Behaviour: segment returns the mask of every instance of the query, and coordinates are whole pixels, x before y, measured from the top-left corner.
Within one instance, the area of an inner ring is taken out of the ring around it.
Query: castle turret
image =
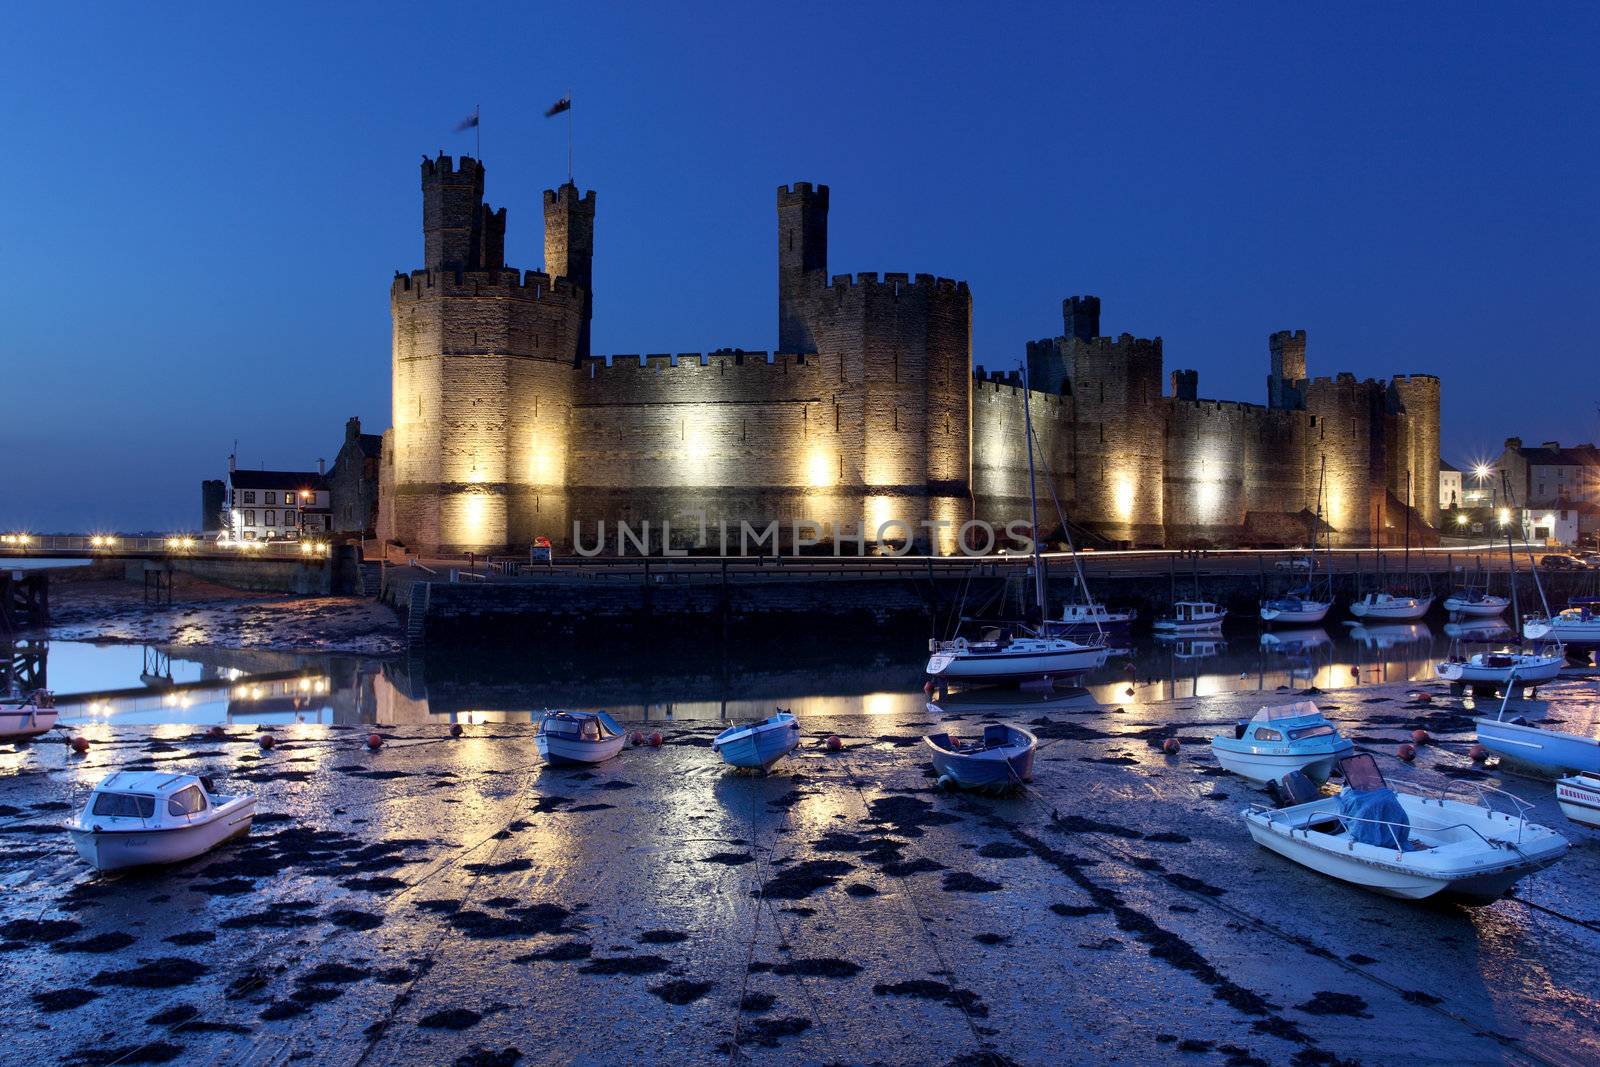
[[[1088,342],[1099,335],[1100,325],[1101,299],[1096,296],[1071,296],[1063,299],[1063,309],[1064,337]]]
[[[1302,383],[1307,380],[1306,343],[1306,331],[1277,331],[1268,336],[1271,365],[1268,381],[1268,406],[1272,408],[1291,409],[1305,409],[1305,398]]]
[[[465,270],[474,268],[479,263],[484,214],[482,201],[484,188],[484,171],[481,163],[469,157],[461,157],[458,168],[449,156],[441,154],[437,159],[424,158],[421,165],[425,246],[424,267],[430,270]],[[503,248],[504,217],[502,211],[499,222]]]
[[[804,295],[809,287],[819,286],[825,282],[827,267],[827,219],[829,200],[829,186],[797,181],[792,187],[780,186],[777,193],[778,232],[779,351],[809,353],[817,351],[815,328],[806,312]]]
[[[594,245],[595,193],[592,189],[580,197],[576,186],[569,181],[555,190],[546,190],[543,195],[545,222],[545,270],[553,278],[566,278],[583,291],[583,319],[580,329],[577,358],[584,358],[590,354],[590,331],[593,313],[592,272]]]

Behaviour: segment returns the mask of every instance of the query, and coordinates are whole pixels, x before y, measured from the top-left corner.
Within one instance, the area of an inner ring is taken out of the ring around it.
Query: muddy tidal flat
[[[1429,788],[1477,778],[1513,790],[1574,842],[1568,857],[1489,908],[1391,901],[1326,879],[1254,846],[1238,813],[1262,794],[1217,770],[1204,741],[1273,695],[1222,696],[1135,707],[1018,708],[1042,738],[1032,791],[999,800],[937,791],[919,739],[933,723],[975,726],[980,711],[814,718],[799,752],[764,779],[727,771],[708,748],[722,722],[649,723],[664,738],[587,771],[542,766],[526,725],[377,727],[382,748],[368,750],[369,727],[286,725],[267,752],[249,727],[119,726],[100,730],[87,757],[73,756],[59,735],[0,755],[0,980],[14,1012],[7,1059],[25,1063],[510,1063],[1257,1064],[1592,1062],[1600,1059],[1600,839],[1561,817],[1549,782],[1472,768],[1470,711],[1441,688],[1424,704],[1406,687],[1374,687],[1311,695],[1357,743],[1387,752],[1418,727],[1434,735],[1411,767],[1383,760],[1390,778]],[[128,767],[213,774],[219,790],[260,796],[251,836],[166,872],[93,875],[57,827],[105,773]],[[1549,721],[1593,725],[1588,680],[1548,687]],[[843,738],[843,752],[824,751],[827,733]]]

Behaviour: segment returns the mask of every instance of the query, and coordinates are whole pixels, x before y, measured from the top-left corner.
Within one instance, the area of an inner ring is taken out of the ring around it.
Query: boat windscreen
[[[622,727],[611,717],[605,711],[599,711],[596,714],[603,726],[614,735],[620,735],[624,732]]]
[[[1358,753],[1339,761],[1339,771],[1349,786],[1359,792],[1363,792],[1387,788],[1385,780],[1373,756],[1368,753]]]

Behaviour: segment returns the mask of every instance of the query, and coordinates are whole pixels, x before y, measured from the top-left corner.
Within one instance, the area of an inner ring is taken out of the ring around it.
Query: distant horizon
[[[527,271],[542,265],[540,191],[567,178],[567,115],[546,120],[544,108],[571,92],[576,185],[597,191],[594,352],[612,354],[776,349],[773,190],[796,180],[831,186],[829,273],[930,273],[967,281],[973,290],[973,364],[1001,372],[1020,365],[1026,341],[1060,334],[1063,296],[1101,296],[1103,334],[1163,338],[1165,370],[1198,369],[1201,398],[1264,403],[1270,332],[1305,328],[1310,376],[1436,374],[1443,382],[1443,458],[1464,469],[1498,455],[1505,439],[1591,443],[1600,428],[1587,351],[1600,336],[1600,207],[1592,197],[1600,75],[1588,57],[1600,10],[1559,6],[1423,13],[1372,6],[1272,11],[1226,4],[1190,12],[1139,4],[1065,11],[1042,5],[979,24],[961,6],[823,11],[801,26],[775,12],[709,5],[659,11],[600,5],[419,25],[429,8],[390,5],[336,10],[141,12],[116,8],[20,11],[0,51],[19,86],[11,130],[31,162],[4,169],[1,280],[15,302],[0,335],[0,374],[27,403],[0,424],[9,471],[0,529],[164,531],[194,526],[203,478],[223,477],[236,438],[240,466],[310,471],[334,458],[351,415],[373,434],[390,425],[388,280],[421,265],[419,156],[478,154],[475,133],[451,131],[480,104],[489,203],[508,208],[507,261]],[[452,63],[471,65],[459,93],[409,89]],[[780,55],[826,71],[821,79],[787,76]]]

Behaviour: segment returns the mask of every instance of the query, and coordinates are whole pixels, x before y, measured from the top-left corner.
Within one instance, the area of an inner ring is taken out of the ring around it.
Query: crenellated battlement
[[[878,271],[833,275],[823,290],[840,298],[853,291],[868,292],[891,291],[895,296],[928,292],[939,294],[971,296],[967,282],[925,273],[911,274],[904,272],[883,272],[881,280]]]
[[[508,268],[500,271],[448,271],[414,270],[408,274],[397,272],[391,284],[391,300],[422,300],[437,297],[486,297],[569,304],[580,301],[584,291],[565,278],[552,279],[546,272],[524,271]]]
[[[442,153],[435,158],[424,156],[421,162],[421,175],[424,180],[448,177],[482,178],[484,171],[484,163],[469,156],[461,156],[458,161]]]
[[[814,355],[799,353],[770,353],[765,351],[719,350],[708,353],[650,354],[644,355],[629,353],[585,357],[577,363],[584,376],[594,378],[639,372],[658,374],[669,371],[685,373],[708,372],[721,375],[731,370],[755,374],[785,374],[801,371],[819,371],[823,362]]]
[[[570,205],[573,209],[587,211],[590,215],[594,214],[596,203],[596,194],[594,190],[588,190],[580,196],[575,184],[565,183],[555,190],[547,189],[542,192],[543,203],[547,209],[562,205]]]

